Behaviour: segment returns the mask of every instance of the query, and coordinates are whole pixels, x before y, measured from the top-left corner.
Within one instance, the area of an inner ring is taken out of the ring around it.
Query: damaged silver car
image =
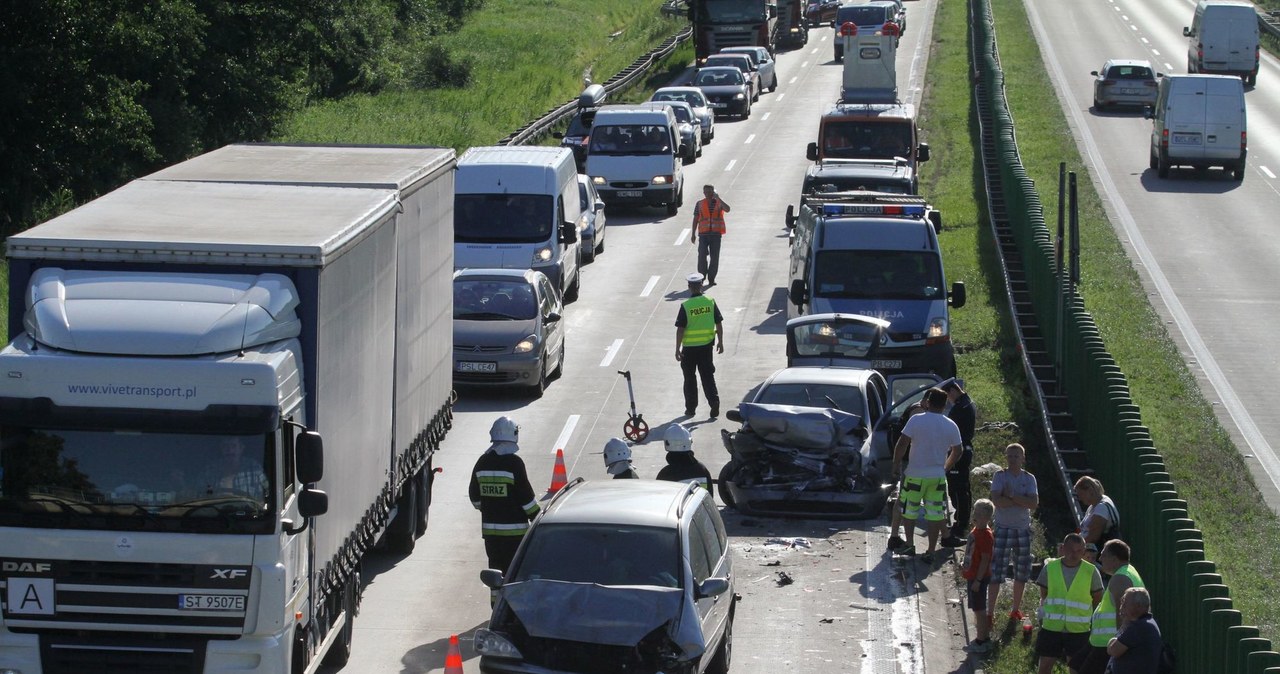
[[[534,520],[506,577],[495,569],[481,572],[481,580],[498,595],[488,628],[475,632],[475,649],[481,655],[480,670],[486,673],[679,674],[726,673],[732,656],[732,629],[736,599],[731,556],[723,523],[709,493],[695,484],[644,480],[577,481],[562,489]]]

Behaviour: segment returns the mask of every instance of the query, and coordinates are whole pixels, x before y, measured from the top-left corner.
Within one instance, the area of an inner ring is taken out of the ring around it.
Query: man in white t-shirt
[[[902,461],[909,448],[911,456],[900,492],[900,503],[903,519],[909,522],[905,529],[904,554],[914,554],[914,524],[923,508],[928,539],[928,549],[922,557],[926,564],[932,564],[940,533],[946,518],[946,471],[961,457],[962,441],[958,426],[942,413],[947,403],[947,394],[940,389],[932,388],[925,392],[923,403],[925,411],[910,417],[894,449],[893,470],[895,479],[902,474]]]

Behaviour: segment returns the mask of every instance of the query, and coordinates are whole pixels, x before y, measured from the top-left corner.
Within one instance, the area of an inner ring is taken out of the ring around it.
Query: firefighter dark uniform
[[[530,522],[539,511],[539,505],[528,479],[523,461],[516,454],[518,447],[515,440],[518,427],[505,416],[496,421],[491,433],[494,443],[478,460],[473,470],[469,488],[469,495],[473,506],[480,510],[482,519],[482,530],[489,568],[507,572]]]
[[[951,507],[955,512],[955,520],[952,524],[950,535],[943,539],[943,545],[956,548],[964,546],[966,538],[969,534],[969,520],[973,507],[973,496],[969,483],[969,470],[973,465],[973,436],[978,423],[978,412],[973,404],[973,400],[964,390],[964,381],[958,379],[943,386],[948,396],[955,395],[955,399],[951,404],[951,410],[947,412],[947,418],[955,422],[960,431],[960,457],[947,473],[947,492],[951,498]]]
[[[714,375],[713,351],[723,353],[722,316],[714,300],[702,294],[702,274],[692,274],[687,278],[691,297],[682,303],[675,324],[677,328],[677,348],[676,357],[680,361],[683,374],[683,389],[685,405],[685,415],[691,416],[696,412],[698,397],[697,383],[700,378],[704,394],[711,409],[711,418],[718,417],[720,401]]]
[[[658,472],[656,479],[667,481],[682,482],[699,484],[714,496],[712,477],[708,469],[697,460],[692,450],[692,439],[689,431],[679,424],[673,424],[667,431],[664,437],[667,465]]]

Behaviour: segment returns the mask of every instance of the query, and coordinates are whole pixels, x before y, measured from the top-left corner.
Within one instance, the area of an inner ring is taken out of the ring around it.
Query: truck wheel
[[[1242,181],[1245,175],[1245,162],[1242,160],[1231,167],[1230,171],[1232,179],[1237,182]]]
[[[407,555],[414,550],[416,542],[416,533],[418,519],[417,508],[418,501],[417,490],[417,480],[409,480],[406,484],[406,489],[401,495],[397,502],[397,514],[388,527],[386,536],[388,548],[394,553]]]
[[[346,618],[339,636],[331,645],[323,660],[324,664],[336,668],[342,668],[347,664],[350,658],[352,647],[356,601],[358,594],[359,574],[353,574],[347,581],[343,588],[342,609]]]
[[[291,674],[304,674],[310,663],[310,650],[308,642],[309,638],[308,631],[305,627],[298,625],[295,630],[293,641],[291,661]]]
[[[738,469],[738,463],[732,459],[723,467],[718,476],[718,487],[717,491],[720,495],[722,502],[728,507],[736,509],[736,503],[732,494],[727,485],[732,481],[734,476]]]
[[[418,484],[417,515],[417,537],[421,537],[428,528],[429,520],[429,509],[431,501],[431,490],[433,478],[432,465],[429,463],[420,470],[415,480]]]

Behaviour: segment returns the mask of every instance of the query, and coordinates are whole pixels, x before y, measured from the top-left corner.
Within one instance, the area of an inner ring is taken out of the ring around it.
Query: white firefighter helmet
[[[667,452],[692,452],[692,437],[688,430],[683,426],[679,424],[672,424],[666,431],[664,435],[665,447]]]
[[[517,442],[518,438],[519,426],[510,418],[506,416],[501,416],[493,424],[490,431],[491,442]]]
[[[632,457],[632,452],[630,446],[623,440],[615,437],[610,439],[606,444],[604,448],[604,461],[607,466],[624,461],[630,461]]]

